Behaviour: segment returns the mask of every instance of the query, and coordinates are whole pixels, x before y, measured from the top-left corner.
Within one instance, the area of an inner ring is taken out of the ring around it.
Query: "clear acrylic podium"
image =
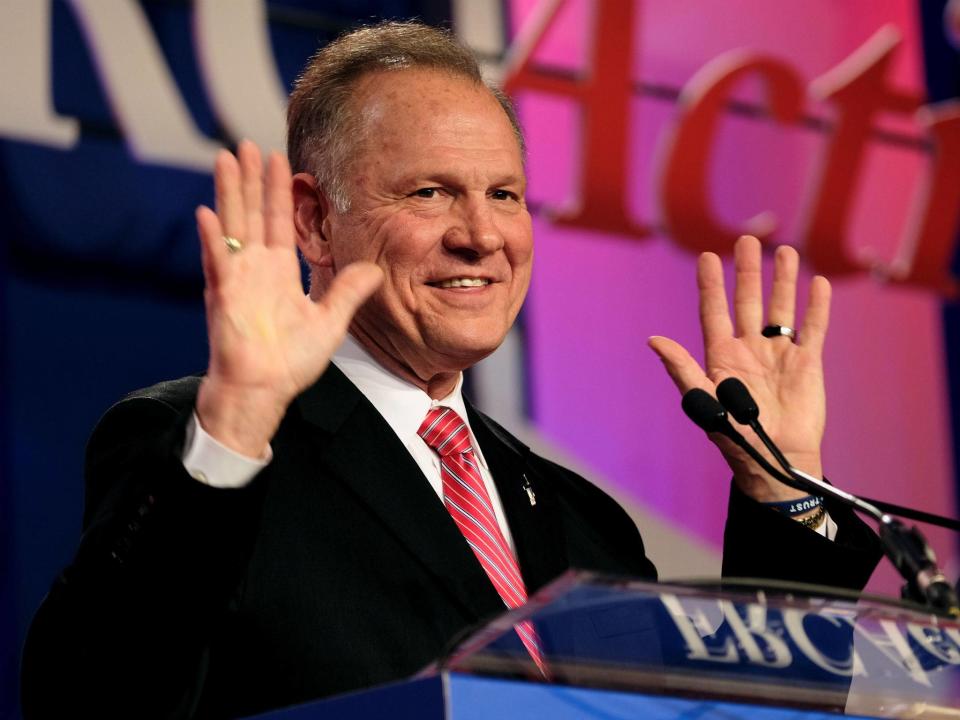
[[[915,718],[960,718],[960,623],[915,608],[811,587],[756,590],[748,587],[656,584],[570,572],[536,594],[526,606],[502,616],[468,636],[446,658],[413,679],[259,716],[273,720],[307,720],[311,718],[569,718],[754,718],[769,719],[836,717],[837,713],[856,716]],[[540,639],[548,675],[541,674],[512,628],[519,620],[531,620]]]

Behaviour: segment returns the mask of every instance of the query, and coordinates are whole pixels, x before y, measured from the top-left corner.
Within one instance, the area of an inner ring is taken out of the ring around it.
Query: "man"
[[[462,371],[497,349],[521,307],[529,283],[533,251],[520,132],[508,100],[482,83],[473,58],[445,32],[396,22],[356,31],[323,49],[312,59],[290,100],[288,149],[295,175],[277,154],[262,167],[258,150],[247,142],[216,159],[216,210],[198,210],[211,360],[205,376],[166,383],[134,394],[110,410],[95,431],[88,450],[85,531],[75,562],[58,579],[35,619],[24,655],[25,716],[48,717],[65,709],[96,717],[234,717],[407,676],[437,657],[462,630],[514,606],[570,566],[655,579],[637,530],[618,505],[586,481],[532,453],[466,402],[460,391]],[[748,382],[763,409],[766,426],[797,467],[819,476],[824,407],[820,354],[827,323],[830,285],[816,278],[799,340],[763,338],[759,243],[746,238],[737,244],[736,336],[728,313],[719,258],[706,254],[698,266],[707,373],[676,343],[657,337],[650,342],[681,391],[735,375]],[[863,586],[877,558],[863,527],[840,508],[830,508],[832,528],[816,523],[833,541],[761,504],[799,495],[770,481],[741,452],[718,441],[736,476],[726,539],[725,573]],[[793,327],[797,254],[780,249],[767,322]],[[310,297],[300,290],[297,247],[311,269]],[[537,637],[517,626],[529,652],[537,658]]]

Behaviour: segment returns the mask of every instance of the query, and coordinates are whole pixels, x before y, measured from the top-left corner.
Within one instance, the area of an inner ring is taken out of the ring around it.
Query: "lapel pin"
[[[528,497],[531,506],[536,506],[536,497],[531,485],[525,473],[522,476],[522,486]]]

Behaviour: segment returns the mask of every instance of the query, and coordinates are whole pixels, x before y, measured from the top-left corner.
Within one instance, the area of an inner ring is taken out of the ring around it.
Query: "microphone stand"
[[[955,590],[939,567],[934,552],[919,529],[915,526],[909,528],[896,518],[882,512],[872,504],[825,483],[789,465],[781,463],[793,479],[805,480],[809,483],[807,491],[811,491],[829,496],[869,515],[878,522],[878,535],[885,554],[906,581],[901,590],[901,597],[922,604],[926,604],[943,614],[960,618],[960,604]],[[758,435],[772,453],[772,447],[776,447],[762,429]]]
[[[960,601],[954,588],[937,565],[935,554],[917,527],[907,528],[902,522],[860,498],[832,486],[793,467],[765,431],[759,421],[759,410],[745,385],[736,378],[729,378],[720,383],[717,390],[719,400],[738,422],[749,425],[788,475],[794,480],[806,485],[807,490],[831,497],[869,515],[878,522],[878,533],[883,550],[906,582],[901,591],[902,597],[926,604],[939,612],[955,617],[960,617]]]
[[[955,590],[937,565],[935,555],[917,527],[908,528],[901,522],[868,501],[835,487],[792,466],[759,423],[759,410],[743,383],[735,378],[727,378],[716,388],[720,403],[700,388],[684,394],[682,405],[685,412],[706,432],[721,432],[743,449],[774,479],[800,491],[828,497],[872,517],[878,524],[878,534],[883,551],[906,582],[902,589],[901,596],[927,606],[939,613],[960,618],[960,603]],[[786,473],[778,471],[731,425],[727,417],[727,411],[740,423],[751,427]]]

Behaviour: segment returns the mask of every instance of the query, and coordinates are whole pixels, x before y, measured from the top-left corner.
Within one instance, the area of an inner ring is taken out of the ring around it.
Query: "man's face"
[[[332,256],[333,271],[359,259],[374,262],[384,270],[385,283],[355,317],[355,333],[425,382],[438,373],[464,369],[498,348],[520,309],[529,284],[533,254],[531,220],[524,201],[525,180],[520,149],[509,120],[490,91],[465,79],[426,69],[377,73],[360,80],[354,100],[361,121],[354,152],[344,175],[351,209],[344,214],[331,207],[322,228]]]

